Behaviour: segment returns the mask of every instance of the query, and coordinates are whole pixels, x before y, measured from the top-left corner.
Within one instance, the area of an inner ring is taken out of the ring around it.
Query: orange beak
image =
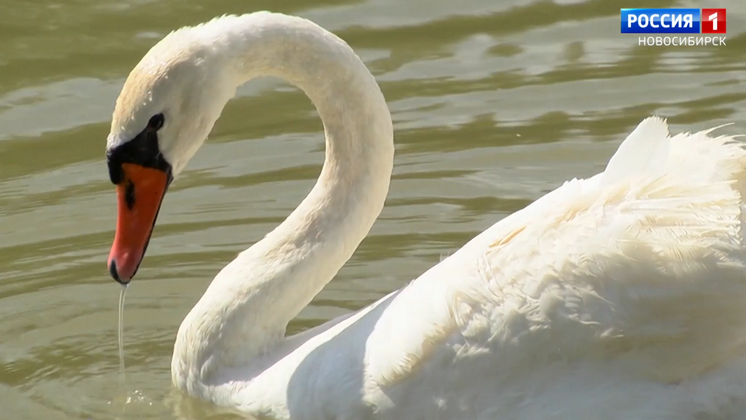
[[[136,273],[143,258],[157,218],[161,203],[170,182],[170,175],[162,170],[145,167],[131,163],[124,163],[121,167],[123,178],[116,186],[118,205],[116,231],[114,240],[108,260],[109,271],[114,279],[123,284],[129,283]]]

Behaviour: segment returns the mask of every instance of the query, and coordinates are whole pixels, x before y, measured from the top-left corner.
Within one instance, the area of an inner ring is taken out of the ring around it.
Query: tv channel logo
[[[652,8],[640,8],[636,9],[621,9],[621,33],[652,34],[691,34],[700,33],[711,34],[726,33],[726,9],[722,8],[717,9],[675,8],[662,9]]]

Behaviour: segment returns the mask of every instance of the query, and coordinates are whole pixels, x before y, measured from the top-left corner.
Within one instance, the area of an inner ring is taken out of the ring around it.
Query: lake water
[[[727,46],[717,47],[638,47],[637,35],[620,35],[619,8],[635,6],[632,1],[426,0],[200,1],[188,0],[36,0],[12,2],[0,2],[0,409],[3,419],[231,419],[208,405],[178,395],[171,390],[169,369],[172,345],[179,323],[223,265],[278,224],[299,202],[313,184],[323,158],[321,125],[308,99],[285,83],[267,79],[245,86],[225,110],[209,140],[167,196],[145,261],[127,296],[126,329],[127,382],[119,383],[117,346],[117,301],[120,288],[109,278],[105,264],[113,234],[116,212],[114,191],[108,177],[103,151],[114,101],[126,75],[148,49],[171,30],[225,13],[242,13],[269,8],[310,18],[346,39],[365,61],[380,82],[395,121],[397,153],[390,195],[380,218],[351,261],[289,328],[293,333],[362,307],[407,283],[479,232],[569,179],[598,173],[621,141],[645,115],[668,116],[672,131],[695,130],[735,121],[723,133],[746,132],[746,4],[741,0],[695,2],[653,1],[646,6],[728,7]]]

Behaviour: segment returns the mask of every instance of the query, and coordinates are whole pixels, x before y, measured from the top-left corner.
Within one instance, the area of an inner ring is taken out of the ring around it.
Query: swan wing
[[[628,373],[657,381],[679,381],[715,367],[744,352],[746,343],[746,275],[742,227],[746,152],[731,136],[711,137],[707,131],[670,137],[665,122],[657,117],[644,120],[620,146],[603,173],[586,180],[572,180],[491,227],[387,300],[367,341],[366,364],[371,382],[383,389],[428,371],[449,375],[498,375],[525,372],[557,360],[584,362],[612,360]]]

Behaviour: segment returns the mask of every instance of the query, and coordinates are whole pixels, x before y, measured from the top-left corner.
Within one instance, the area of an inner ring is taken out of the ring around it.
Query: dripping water
[[[126,370],[124,351],[124,306],[127,288],[124,284],[120,291],[118,313],[118,335],[119,377],[119,391],[109,403],[113,406],[117,414],[116,419],[120,419],[125,415],[130,418],[133,414],[132,411],[135,410],[135,416],[138,409],[146,408],[152,406],[152,400],[145,395],[139,390],[130,390],[127,383]]]
[[[127,285],[123,285],[120,291],[119,299],[118,318],[118,345],[119,367],[119,391],[109,403],[113,406],[117,414],[116,419],[121,419],[123,415],[128,415],[133,409],[137,410],[138,406],[147,407],[152,406],[152,401],[139,390],[129,390],[126,375],[126,369],[124,351],[124,307]]]
[[[125,367],[124,348],[124,305],[127,288],[125,283],[120,290],[118,314],[118,343],[119,365],[119,372],[120,384],[124,387],[126,387]]]
[[[118,341],[119,371],[119,384],[118,391],[110,402],[118,415],[114,418],[118,420],[122,418],[118,417],[126,414],[127,409],[126,406],[131,403],[130,393],[127,388],[124,352],[124,305],[127,285],[123,285],[120,290],[118,310],[118,331],[117,335]]]

